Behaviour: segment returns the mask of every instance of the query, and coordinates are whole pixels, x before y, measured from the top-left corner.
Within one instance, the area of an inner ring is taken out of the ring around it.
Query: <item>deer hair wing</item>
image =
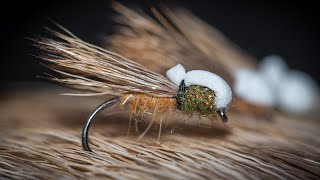
[[[37,39],[35,45],[42,50],[42,53],[38,56],[45,61],[45,65],[59,74],[58,77],[52,76],[48,78],[80,89],[91,90],[101,94],[119,96],[125,93],[143,93],[158,97],[172,97],[176,95],[178,88],[175,84],[161,75],[151,71],[139,64],[120,55],[96,46],[83,41],[64,28],[58,25],[61,28],[66,32],[62,33],[49,29],[48,30],[55,38],[41,38]]]

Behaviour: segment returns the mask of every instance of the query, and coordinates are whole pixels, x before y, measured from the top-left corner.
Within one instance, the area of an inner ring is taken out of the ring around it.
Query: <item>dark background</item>
[[[306,1],[296,2],[260,1],[250,0],[204,1],[194,0],[192,1],[161,1],[167,4],[184,6],[192,11],[198,16],[220,30],[230,39],[244,49],[256,57],[261,58],[271,53],[279,54],[286,59],[290,67],[302,70],[313,76],[318,82],[320,81],[319,60],[319,32],[317,13],[318,6],[314,3]],[[33,56],[29,56],[35,52],[35,50],[30,41],[24,37],[33,37],[43,34],[44,31],[43,26],[53,26],[48,18],[52,19],[65,27],[81,38],[92,43],[99,45],[102,41],[104,36],[112,32],[111,19],[112,11],[109,7],[109,1],[104,0],[98,1],[64,1],[60,0],[50,1],[32,1],[16,1],[2,2],[1,7],[1,63],[0,76],[2,81],[6,82],[11,81],[35,80],[42,70]],[[141,1],[119,1],[128,5],[138,6],[147,9],[149,3],[155,3],[152,1]]]

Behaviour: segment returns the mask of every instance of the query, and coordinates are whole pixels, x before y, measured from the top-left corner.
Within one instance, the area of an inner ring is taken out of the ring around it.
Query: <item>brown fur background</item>
[[[319,123],[317,118],[299,118],[275,113],[271,121],[241,114],[230,114],[230,121],[227,127],[220,126],[218,121],[213,129],[196,126],[173,124],[164,130],[161,137],[161,144],[157,143],[158,129],[153,129],[140,141],[136,140],[138,134],[132,133],[127,138],[128,118],[120,116],[124,113],[107,112],[97,118],[93,124],[91,131],[90,141],[94,152],[87,152],[82,150],[80,136],[82,126],[86,118],[96,105],[103,101],[107,97],[74,97],[57,95],[67,90],[53,85],[29,83],[14,83],[6,91],[1,93],[0,114],[0,175],[1,179],[103,179],[107,178],[124,179],[240,179],[318,179],[320,175],[320,158]],[[195,119],[189,121],[200,121]]]

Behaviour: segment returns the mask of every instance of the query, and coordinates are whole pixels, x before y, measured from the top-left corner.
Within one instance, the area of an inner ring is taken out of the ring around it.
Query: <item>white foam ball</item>
[[[279,108],[287,112],[294,113],[306,113],[312,110],[318,95],[317,86],[315,82],[311,77],[304,73],[300,71],[290,71],[283,79],[281,83],[279,84],[278,89],[278,100]]]
[[[282,80],[281,80],[286,74],[288,70],[287,64],[285,62],[280,56],[276,55],[269,55],[264,58],[263,59],[260,64],[260,71],[265,78],[267,78],[268,81],[270,81],[270,85],[274,87],[272,88],[277,88],[277,87]]]
[[[179,86],[182,80],[185,78],[186,72],[185,68],[180,64],[177,64],[177,65],[166,71],[166,75],[168,78],[169,79],[174,83]]]
[[[268,80],[260,73],[256,71],[248,69],[243,69],[236,72],[234,78],[234,90],[237,95],[241,98],[253,104],[263,106],[269,107],[274,105],[275,102],[274,93],[273,89],[271,88]]]
[[[191,85],[197,85],[210,88],[210,89],[214,91],[216,95],[215,101],[216,101],[217,108],[227,108],[230,103],[232,99],[232,93],[231,89],[224,79],[223,79],[219,76],[213,73],[207,71],[201,70],[188,71],[185,77],[185,84],[187,87]]]

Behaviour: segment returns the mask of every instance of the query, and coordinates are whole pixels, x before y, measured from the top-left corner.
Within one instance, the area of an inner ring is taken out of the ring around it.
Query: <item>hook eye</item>
[[[220,118],[223,122],[223,123],[227,123],[228,122],[228,118],[225,112],[225,111],[224,107],[223,109],[218,109],[217,112]]]

